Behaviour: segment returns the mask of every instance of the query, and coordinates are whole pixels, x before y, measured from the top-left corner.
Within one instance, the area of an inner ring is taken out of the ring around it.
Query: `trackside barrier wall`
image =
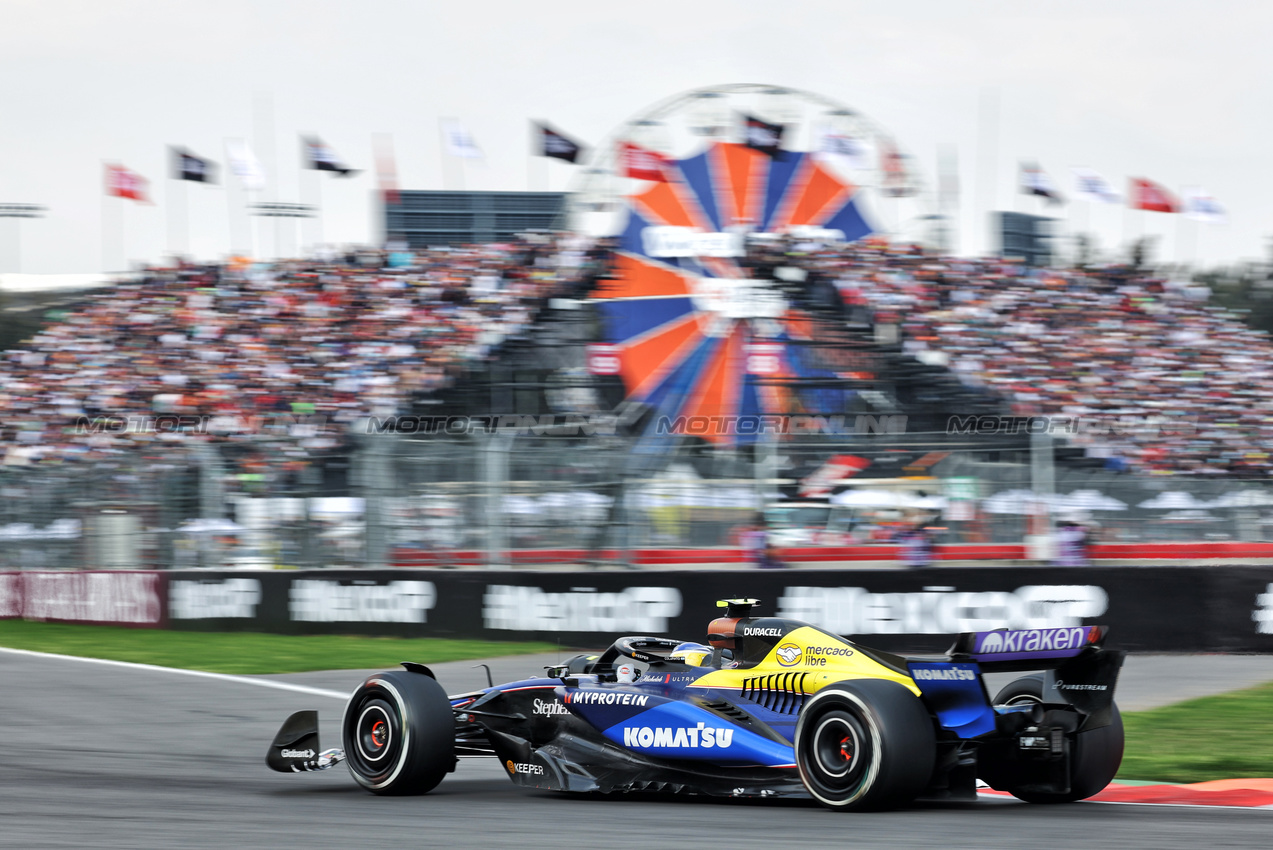
[[[0,572],[0,617],[212,631],[252,631],[296,634],[327,633],[556,641],[564,647],[598,648],[620,634],[648,634],[700,640],[720,598],[748,595],[764,600],[759,612],[803,619],[871,646],[902,651],[943,651],[954,633],[1001,627],[1024,629],[1103,623],[1111,625],[1110,646],[1135,651],[1273,653],[1273,566],[1037,568],[952,568],[917,570],[698,571],[559,573],[423,570],[290,571]]]

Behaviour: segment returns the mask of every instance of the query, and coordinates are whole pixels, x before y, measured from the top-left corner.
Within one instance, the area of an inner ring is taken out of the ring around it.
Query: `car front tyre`
[[[349,768],[356,781],[365,788],[379,795],[423,794],[433,789],[454,766],[454,722],[449,699],[439,684],[430,677],[419,673],[393,671],[370,676],[351,696],[342,719],[342,740]]]

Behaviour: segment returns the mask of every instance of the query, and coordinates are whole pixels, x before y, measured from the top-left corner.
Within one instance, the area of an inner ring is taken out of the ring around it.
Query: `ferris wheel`
[[[853,189],[855,204],[874,231],[908,240],[923,237],[933,206],[915,159],[882,127],[858,111],[819,94],[773,85],[735,84],[698,89],[673,96],[631,117],[590,153],[592,157],[572,183],[566,206],[571,231],[594,236],[611,236],[623,229],[628,209],[627,199],[650,185],[644,180],[626,176],[621,154],[627,144],[685,165],[690,170],[680,176],[688,182],[700,155],[716,145],[727,146],[747,143],[746,117],[753,117],[782,128],[781,144],[787,159],[810,155],[822,169]],[[719,176],[709,173],[711,191],[722,191]],[[754,230],[763,231],[766,222],[750,222]],[[699,180],[695,192],[706,187]]]
[[[617,240],[615,274],[592,294],[628,398],[656,410],[655,423],[689,422],[690,435],[728,445],[755,441],[755,421],[769,414],[843,412],[853,394],[845,381],[853,365],[822,356],[814,348],[823,333],[805,304],[787,298],[791,288],[757,274],[749,259],[767,242],[786,235],[821,243],[853,241],[880,231],[881,215],[891,219],[896,233],[903,222],[922,221],[925,208],[919,176],[889,135],[857,112],[817,95],[774,86],[736,85],[697,90],[677,96],[625,123],[597,153],[570,197],[572,230]]]

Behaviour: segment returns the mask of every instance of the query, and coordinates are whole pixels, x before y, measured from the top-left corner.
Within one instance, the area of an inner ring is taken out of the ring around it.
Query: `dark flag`
[[[767,122],[753,116],[744,115],[746,138],[746,146],[755,149],[775,158],[780,156],[782,137],[785,127],[781,124],[775,124]]]
[[[577,162],[578,158],[582,153],[583,148],[580,144],[543,124],[536,124],[539,130],[540,145],[539,146],[538,155],[561,159],[573,163]]]
[[[172,148],[173,156],[173,179],[207,183],[216,183],[216,164],[211,161],[193,155],[181,148]]]
[[[1063,199],[1048,175],[1036,164],[1023,162],[1020,166],[1020,177],[1021,189],[1023,193],[1041,197],[1051,204],[1063,203]]]
[[[316,137],[303,137],[305,168],[334,172],[344,176],[352,176],[360,170],[351,168],[344,164],[329,146]]]

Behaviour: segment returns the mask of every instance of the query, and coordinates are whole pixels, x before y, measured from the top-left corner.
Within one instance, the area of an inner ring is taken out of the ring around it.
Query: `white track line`
[[[148,671],[152,671],[214,679],[271,688],[275,689],[344,700],[350,697],[348,693],[271,680],[146,664],[50,653],[0,647],[0,652],[49,659],[69,660]]]

